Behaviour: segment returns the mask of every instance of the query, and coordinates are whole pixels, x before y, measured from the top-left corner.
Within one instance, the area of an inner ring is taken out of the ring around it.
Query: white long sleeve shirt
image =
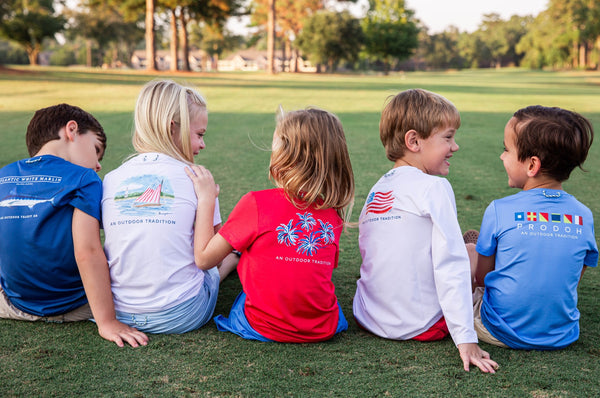
[[[444,315],[452,338],[455,344],[478,342],[473,326],[470,263],[458,221],[453,190],[446,179],[426,174],[414,167],[402,166],[391,170],[380,179],[372,189],[359,218],[359,246],[363,261],[353,304],[354,316],[361,325],[373,333],[384,338],[405,340],[410,339],[426,331]]]

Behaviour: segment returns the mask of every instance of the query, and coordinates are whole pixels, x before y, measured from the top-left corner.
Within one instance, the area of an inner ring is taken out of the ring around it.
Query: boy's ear
[[[408,131],[407,131],[404,138],[405,141],[405,145],[408,150],[412,152],[417,152],[419,149],[419,137],[418,132],[412,129]]]
[[[65,135],[68,141],[73,141],[78,131],[78,125],[76,121],[72,120],[70,120],[65,126]]]
[[[536,156],[531,156],[527,161],[527,173],[528,177],[533,177],[537,176],[541,168],[541,160]]]

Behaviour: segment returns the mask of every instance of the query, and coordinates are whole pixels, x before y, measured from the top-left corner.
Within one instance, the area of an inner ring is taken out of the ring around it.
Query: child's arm
[[[495,269],[495,255],[490,256],[486,256],[479,254],[477,260],[477,265],[475,273],[475,282],[476,286],[485,287],[484,280],[486,275]]]
[[[477,343],[464,343],[457,346],[461,358],[463,362],[464,370],[469,371],[470,364],[477,366],[482,372],[489,373],[495,373],[495,371],[498,367],[497,363],[491,359],[489,353],[480,348]]]
[[[219,264],[226,256],[232,252],[233,248],[221,235],[215,234],[215,230],[213,226],[213,219],[215,200],[219,192],[219,186],[215,184],[212,174],[206,168],[196,165],[192,165],[185,169],[187,176],[192,180],[198,201],[196,213],[194,239],[194,252],[195,262],[199,269],[207,270]]]
[[[148,337],[143,333],[120,322],[116,319],[112,294],[111,290],[110,279],[107,261],[101,244],[99,223],[97,219],[76,208],[73,213],[72,227],[73,241],[76,261],[91,310],[98,327],[99,335],[107,340],[115,342],[118,346],[123,347],[125,341],[132,346],[144,345],[148,344]]]

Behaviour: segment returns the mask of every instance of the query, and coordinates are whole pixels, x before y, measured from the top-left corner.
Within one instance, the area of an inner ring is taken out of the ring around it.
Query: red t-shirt
[[[338,307],[335,289],[331,279],[333,269],[337,267],[339,248],[339,239],[343,224],[335,209],[317,210],[313,208],[301,209],[295,208],[286,197],[282,188],[247,193],[240,200],[219,232],[234,248],[242,253],[237,269],[243,289],[246,294],[245,314],[250,325],[263,336],[278,342],[310,342],[327,340],[335,334],[338,321]]]

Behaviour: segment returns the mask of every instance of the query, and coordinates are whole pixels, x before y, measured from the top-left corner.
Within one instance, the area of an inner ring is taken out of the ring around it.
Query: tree
[[[523,56],[518,55],[515,48],[520,40],[527,32],[534,19],[530,16],[523,17],[514,15],[507,21],[501,19],[500,15],[495,13],[485,14],[477,32],[481,41],[486,48],[490,58],[485,63],[498,68],[508,64],[518,65]]]
[[[63,30],[65,25],[66,21],[62,16],[56,14],[52,0],[24,0],[8,1],[4,0],[0,8],[0,35],[15,42],[21,46],[26,50],[31,65],[38,65],[38,56],[41,50],[43,39],[53,37],[57,33]]]
[[[272,22],[278,27],[271,33],[281,39],[284,45],[284,59],[288,53],[293,52],[292,58],[294,61],[290,67],[290,71],[297,71],[296,59],[298,55],[296,49],[292,47],[292,42],[300,33],[304,25],[304,21],[309,17],[313,15],[316,11],[324,9],[324,0],[277,0],[274,4],[276,8],[274,14],[269,13],[269,8],[271,5],[271,0],[254,0],[252,7],[252,23],[255,25],[268,25],[268,20],[271,15],[276,16],[276,21]],[[271,30],[267,28],[267,33]]]
[[[331,72],[335,71],[340,61],[345,60],[351,62],[356,62],[364,39],[361,27],[359,21],[346,11],[339,13],[327,11],[321,11],[316,13],[306,21],[304,28],[296,40],[299,47],[304,54],[308,55],[309,59],[318,66],[325,64]]]
[[[419,47],[419,53],[423,58],[429,67],[436,69],[444,69],[451,68],[460,69],[466,66],[466,60],[459,54],[458,43],[461,34],[457,28],[452,26],[446,30],[438,34],[430,35],[423,31],[420,33],[421,41]]]
[[[419,30],[413,17],[414,12],[406,8],[404,0],[369,0],[370,7],[366,17],[362,23],[365,39],[365,50],[371,59],[382,61],[384,65],[385,74],[389,71],[392,60],[402,60],[408,58],[418,46],[418,36]]]
[[[113,65],[120,61],[128,62],[139,39],[143,38],[142,31],[135,22],[126,22],[117,6],[113,3],[102,0],[82,0],[77,8],[65,13],[69,20],[67,36],[72,39],[79,37],[86,39],[86,66],[100,65],[105,62]],[[98,45],[98,59],[94,63],[92,59],[92,46],[94,42]],[[112,54],[105,59],[109,46],[112,46]],[[124,56],[119,60],[119,49],[124,49]]]

